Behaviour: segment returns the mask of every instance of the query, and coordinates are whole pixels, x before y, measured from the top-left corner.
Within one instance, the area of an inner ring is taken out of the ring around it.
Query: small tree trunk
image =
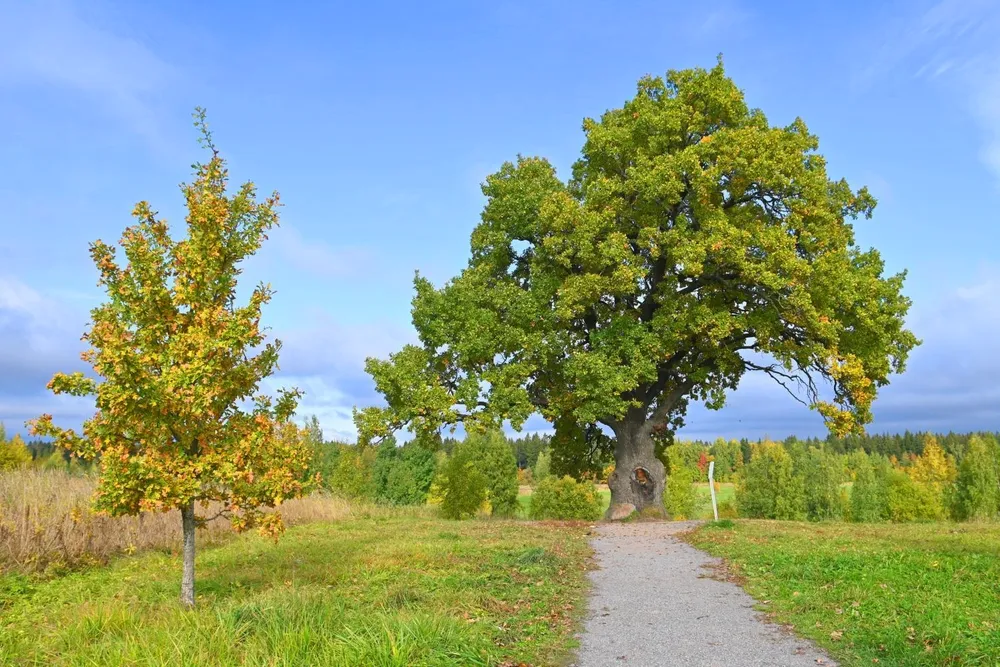
[[[642,420],[625,421],[616,428],[615,469],[609,478],[608,483],[611,493],[611,503],[605,518],[612,520],[625,519],[634,512],[664,516],[663,496],[665,485],[665,466],[655,455],[655,447],[647,426]]]
[[[181,591],[181,604],[192,609],[195,604],[195,531],[194,500],[181,508],[183,535],[183,569]]]

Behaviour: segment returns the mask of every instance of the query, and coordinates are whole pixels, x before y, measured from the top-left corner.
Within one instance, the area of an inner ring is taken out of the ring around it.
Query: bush
[[[720,520],[733,519],[738,518],[739,514],[735,503],[732,499],[728,499],[717,504]]]
[[[740,516],[751,518],[794,520],[802,519],[805,514],[805,497],[802,477],[794,473],[792,457],[783,446],[769,441],[753,444],[750,462],[745,465],[743,472],[737,476],[735,492],[736,501]]]
[[[1000,454],[997,443],[993,438],[976,435],[969,439],[968,448],[959,468],[954,490],[953,515],[957,520],[994,520],[1000,510],[1000,479],[998,479],[998,466],[1000,466]]]
[[[407,505],[424,504],[427,500],[428,493],[435,474],[435,462],[434,453],[415,441],[398,448],[394,439],[388,439],[379,446],[374,462],[372,472],[374,497],[377,501],[394,505]]]
[[[664,495],[664,507],[668,515],[675,520],[684,520],[692,517],[698,503],[698,497],[693,475],[687,467],[680,467],[671,471],[666,480],[666,489]]]
[[[458,446],[451,457],[444,462],[435,483],[436,491],[441,497],[441,513],[445,518],[458,520],[475,516],[485,503],[487,496],[487,479],[478,468],[470,449]]]
[[[537,485],[531,497],[529,513],[532,519],[560,519],[595,520],[600,517],[601,505],[595,486],[591,483],[579,482],[568,476],[559,479],[548,477]]]

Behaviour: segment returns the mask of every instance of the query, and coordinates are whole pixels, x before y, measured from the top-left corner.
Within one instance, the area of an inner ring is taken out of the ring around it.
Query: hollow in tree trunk
[[[615,450],[615,468],[608,480],[611,496],[611,503],[605,517],[614,521],[626,518],[635,512],[664,515],[663,496],[665,485],[665,466],[655,455],[655,449],[648,423],[636,420],[631,422],[626,421],[615,428],[616,441]]]
[[[181,591],[181,604],[192,608],[195,604],[195,530],[194,501],[192,500],[181,508],[183,535],[183,569]]]

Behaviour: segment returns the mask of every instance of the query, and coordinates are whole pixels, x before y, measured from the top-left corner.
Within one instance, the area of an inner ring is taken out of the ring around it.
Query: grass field
[[[730,572],[779,622],[794,625],[795,631],[818,642],[845,665],[1000,665],[1000,526],[967,524],[815,524],[740,520],[730,529],[707,526],[688,536],[691,544],[727,559]]]
[[[586,592],[587,545],[584,526],[500,521],[445,522],[425,509],[406,512],[375,510],[337,522],[320,522],[294,527],[276,544],[248,534],[201,552],[198,558],[198,608],[191,613],[178,606],[180,565],[178,557],[157,551],[47,580],[24,574],[0,575],[0,664],[75,665],[293,665],[312,664],[384,666],[527,663],[556,665],[573,644],[572,635]]]

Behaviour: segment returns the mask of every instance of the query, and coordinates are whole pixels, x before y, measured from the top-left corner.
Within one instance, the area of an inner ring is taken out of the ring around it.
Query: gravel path
[[[756,602],[736,584],[715,580],[705,566],[718,565],[720,561],[676,539],[675,534],[696,525],[690,522],[662,523],[600,523],[593,543],[599,566],[591,575],[594,586],[576,667],[648,666],[653,667],[685,666],[796,667],[834,666],[835,662],[805,640],[799,638],[766,621],[753,607]]]

